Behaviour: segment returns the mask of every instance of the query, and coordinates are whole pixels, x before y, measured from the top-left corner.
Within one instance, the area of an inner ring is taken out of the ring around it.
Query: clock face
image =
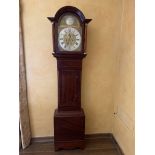
[[[81,40],[81,36],[78,30],[74,28],[70,27],[67,27],[67,28],[62,29],[59,34],[58,41],[61,48],[66,51],[74,51],[78,49],[79,46],[80,48]],[[72,21],[70,18],[68,21],[69,24],[73,22]]]

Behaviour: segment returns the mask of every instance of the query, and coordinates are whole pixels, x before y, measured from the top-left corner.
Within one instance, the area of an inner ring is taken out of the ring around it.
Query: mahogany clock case
[[[90,22],[92,20],[90,19],[85,19],[85,18],[82,12],[78,9],[74,7],[70,6],[66,6],[64,7],[59,9],[55,15],[55,17],[48,17],[48,19],[52,22],[53,22],[52,28],[53,32],[53,49],[54,51],[53,56],[56,57],[57,61],[58,88],[58,109],[55,110],[54,117],[54,138],[55,150],[64,149],[80,148],[83,149],[85,145],[84,143],[85,131],[85,115],[83,110],[81,107],[81,82],[82,64],[82,60],[86,55],[85,50],[87,49],[85,48],[86,42],[86,24]],[[60,51],[58,47],[58,25],[59,21],[64,14],[68,13],[72,14],[77,17],[78,17],[82,30],[82,47],[80,51]]]

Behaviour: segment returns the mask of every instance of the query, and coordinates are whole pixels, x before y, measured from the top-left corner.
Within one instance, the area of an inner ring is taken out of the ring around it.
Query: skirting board
[[[117,149],[120,153],[120,154],[124,155],[123,151],[122,150],[114,137],[112,133],[98,133],[94,134],[86,134],[85,137],[86,140],[93,139],[98,139],[103,138],[101,139],[106,138],[111,138],[113,141],[115,145],[116,143]],[[50,137],[36,137],[31,139],[31,143],[54,143],[54,137],[52,136],[48,136]]]
[[[110,133],[98,133],[96,134],[87,134],[85,135],[85,139],[93,139],[93,138],[95,139],[98,138],[96,139],[101,138],[113,138],[113,135]],[[50,137],[35,137],[31,139],[31,142],[34,143],[39,143],[37,142],[42,143],[50,143],[54,142],[54,137],[52,136],[48,136]]]

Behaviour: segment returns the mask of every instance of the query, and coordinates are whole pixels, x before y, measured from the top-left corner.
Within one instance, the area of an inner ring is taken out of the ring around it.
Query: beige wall
[[[116,58],[116,74],[114,94],[114,110],[116,114],[114,121],[114,127],[113,132],[116,139],[120,145],[126,155],[134,155],[134,0],[123,0],[122,3],[122,18],[120,36],[120,44],[118,52],[118,56]]]
[[[113,118],[112,88],[114,71],[114,59],[117,53],[118,39],[120,25],[121,5],[121,1],[115,0],[98,1],[90,0],[45,0],[47,1],[39,0],[22,0],[23,23],[24,33],[24,38],[26,58],[27,76],[28,94],[31,124],[33,137],[44,136],[53,136],[53,116],[54,110],[57,106],[57,82],[56,63],[56,59],[51,55],[52,51],[52,37],[51,24],[46,17],[53,16],[59,8],[65,5],[72,5],[81,9],[87,18],[92,18],[93,20],[88,27],[88,44],[87,51],[88,55],[83,62],[82,89],[82,107],[84,108],[86,117],[86,133],[107,133],[112,132]]]
[[[132,33],[128,32],[128,26],[130,26],[132,19],[129,14],[125,14],[125,9],[130,12],[130,4],[124,4],[125,0],[56,0],[22,0],[22,14],[23,20],[24,40],[26,59],[27,74],[28,96],[32,134],[33,137],[49,136],[53,136],[53,116],[54,110],[57,106],[57,80],[56,59],[51,54],[53,49],[51,24],[46,17],[55,15],[56,11],[61,7],[67,5],[73,5],[83,11],[84,15],[88,18],[93,18],[92,22],[88,26],[88,35],[87,50],[88,56],[83,60],[82,83],[82,106],[84,109],[86,117],[86,133],[109,133],[114,132],[123,149],[127,150],[123,145],[123,139],[121,142],[122,135],[119,135],[119,120],[113,116],[115,106],[115,112],[119,104],[122,109],[130,109],[125,111],[128,114],[133,118],[133,105],[130,106],[130,103],[133,104],[133,82],[132,84],[133,76],[133,48],[129,48],[134,43],[127,40],[132,38]],[[121,125],[122,132],[127,132],[122,129],[125,126]],[[125,20],[126,16],[130,19]],[[122,18],[122,12],[123,14],[123,21]]]

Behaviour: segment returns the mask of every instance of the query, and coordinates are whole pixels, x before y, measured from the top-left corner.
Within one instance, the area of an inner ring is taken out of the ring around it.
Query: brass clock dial
[[[80,46],[81,42],[81,36],[78,30],[74,28],[70,27],[66,28],[65,28],[60,31],[58,39],[59,44],[62,49],[66,51],[75,51]]]

